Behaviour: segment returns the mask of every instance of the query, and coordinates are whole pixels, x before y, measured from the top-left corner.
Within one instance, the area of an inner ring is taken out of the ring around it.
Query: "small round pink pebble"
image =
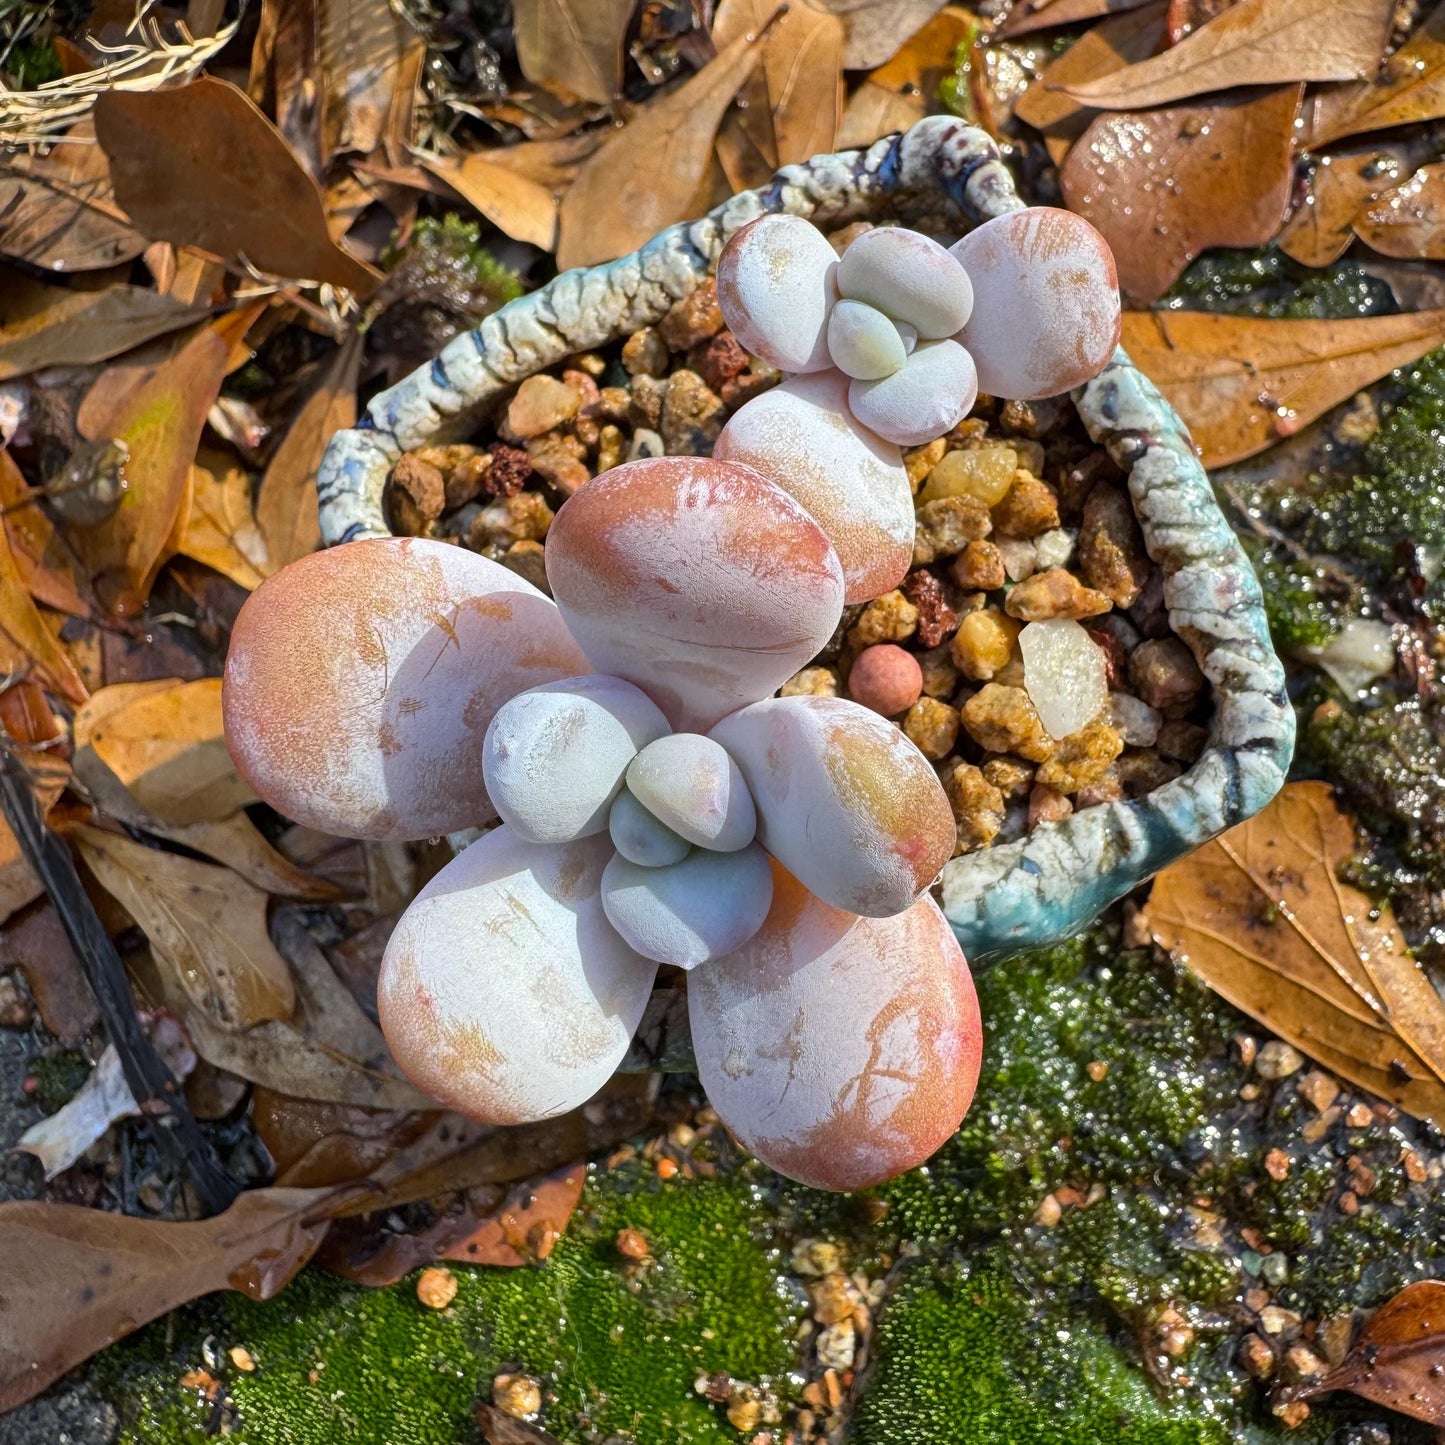
[[[891,716],[907,710],[919,699],[922,689],[922,678],[920,666],[915,657],[894,644],[877,644],[864,650],[853,664],[848,676],[848,691],[854,701],[882,715]]]

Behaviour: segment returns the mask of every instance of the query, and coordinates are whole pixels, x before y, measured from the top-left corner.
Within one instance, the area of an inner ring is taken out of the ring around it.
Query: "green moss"
[[[7,80],[14,89],[31,90],[60,78],[64,73],[58,54],[52,42],[29,41],[15,46],[7,56],[4,67]]]
[[[490,310],[521,295],[524,289],[517,273],[499,262],[480,240],[480,225],[449,212],[441,218],[424,217],[418,220],[405,246],[384,256],[382,265],[407,287],[424,293],[442,292],[463,311]]]
[[[59,1049],[47,1054],[38,1055],[29,1062],[29,1073],[38,1081],[33,1103],[48,1115],[58,1110],[78,1092],[92,1072],[92,1066],[83,1054],[75,1050]]]
[[[262,1306],[226,1296],[215,1329],[222,1344],[243,1343],[259,1364],[255,1374],[233,1374],[228,1382],[240,1418],[232,1437],[243,1445],[395,1445],[451,1445],[476,1438],[470,1407],[501,1369],[521,1367],[544,1379],[546,1427],[566,1442],[616,1435],[642,1445],[680,1445],[737,1439],[719,1411],[692,1389],[698,1374],[721,1372],[786,1391],[800,1307],[783,1285],[768,1212],[746,1179],[670,1183],[610,1175],[589,1183],[584,1210],[542,1268],[509,1270],[456,1268],[460,1286],[453,1306],[439,1314],[418,1304],[412,1279],[386,1290],[364,1290],[318,1271],[307,1271],[279,1298]],[[131,1407],[124,1440],[139,1445],[168,1445],[191,1438],[198,1412],[174,1382],[196,1360],[171,1360],[160,1324],[109,1357]],[[613,1243],[623,1225],[642,1230],[653,1243],[656,1266],[628,1266]]]
[[[1388,285],[1347,260],[1325,269],[1305,268],[1275,249],[1256,251],[1213,250],[1193,262],[1159,305],[1164,308],[1283,318],[1344,317],[1392,313],[1397,309]]]
[[[1270,630],[1277,649],[1288,650],[1323,645],[1341,628],[1340,601],[1327,594],[1318,571],[1253,537],[1242,538],[1261,583]]]

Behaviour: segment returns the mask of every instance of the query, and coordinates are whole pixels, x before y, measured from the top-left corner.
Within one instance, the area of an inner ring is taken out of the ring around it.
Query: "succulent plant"
[[[223,699],[228,743],[257,793],[286,815],[336,834],[412,839],[503,820],[436,874],[403,915],[387,948],[378,991],[383,1026],[397,1060],[418,1085],[459,1111],[496,1124],[540,1120],[581,1105],[603,1084],[626,1052],[662,962],[691,969],[690,1011],[701,1078],[725,1123],[768,1164],[821,1188],[861,1188],[921,1162],[954,1131],[973,1096],[981,1050],[977,1006],[963,954],[928,889],[954,848],[953,814],[932,768],[903,733],[867,708],[834,698],[770,696],[834,634],[844,604],[844,569],[822,526],[789,493],[749,467],[731,460],[665,458],[628,463],[587,484],[559,512],[546,548],[550,600],[504,568],[454,546],[415,539],[366,540],[295,561],[252,594],[234,628]]]
[[[793,377],[741,407],[721,432],[713,455],[751,465],[802,501],[831,538],[843,564],[848,602],[868,600],[898,585],[912,561],[913,501],[900,449],[943,437],[967,415],[980,391],[1012,400],[1053,396],[1084,383],[1102,370],[1119,342],[1121,314],[1114,261],[1105,240],[1088,222],[1064,210],[1034,207],[988,220],[949,249],[919,233],[894,226],[866,230],[839,255],[818,229],[801,217],[770,213],[741,228],[722,251],[716,275],[723,317],[743,346]]]

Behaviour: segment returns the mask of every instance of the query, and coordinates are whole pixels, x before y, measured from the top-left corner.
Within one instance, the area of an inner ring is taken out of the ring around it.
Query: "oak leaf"
[[[1357,1337],[1343,1362],[1325,1377],[1296,1392],[1298,1398],[1344,1389],[1381,1406],[1437,1426],[1445,1425],[1445,1373],[1440,1366],[1445,1357],[1445,1283],[1435,1280],[1420,1280],[1405,1287],[1371,1316]]]
[[[15,566],[25,586],[35,600],[51,608],[81,617],[90,617],[89,585],[77,560],[41,503],[42,492],[29,486],[8,452],[0,449],[0,507]]]
[[[944,5],[947,0],[819,0],[825,8],[842,19],[845,27],[843,66],[849,70],[870,70],[887,63]]]
[[[1094,224],[1109,241],[1118,267],[1121,289],[1132,304],[1143,305],[1160,298],[1195,255],[1212,246],[1256,246],[1272,239],[1284,217],[1292,186],[1294,125],[1302,86],[1243,90],[1195,104],[1136,113],[1111,111],[1096,116],[1065,158],[1059,176],[1068,207]]]
[[[598,105],[608,105],[620,94],[623,72],[623,43],[638,0],[514,0],[513,11],[518,64],[526,78],[535,84],[559,90],[572,97]]]
[[[1375,198],[1363,209],[1354,222],[1354,233],[1374,250],[1386,255],[1407,259],[1445,260],[1445,162],[1423,167],[1393,189]]]
[[[176,980],[193,1009],[220,1030],[242,1031],[262,1022],[290,1018],[297,998],[290,971],[268,936],[266,895],[227,869],[149,847],[121,835],[85,826],[72,833],[86,863],[104,889],[114,897],[145,933],[158,963]],[[192,1033],[188,1014],[181,1015]]]
[[[1067,89],[1074,97],[1096,107],[1115,110],[1149,109],[1197,95],[1236,86],[1355,79],[1371,74],[1383,55],[1394,10],[1393,0],[1242,0],[1162,53],[1109,76]]]
[[[1125,312],[1121,342],[1132,358],[1182,415],[1207,466],[1216,467],[1251,456],[1300,428],[1372,382],[1445,343],[1445,309],[1399,315],[1334,320],[1253,318],[1189,312]]]
[[[1033,4],[1026,0],[1011,9],[1003,24],[995,33],[999,39],[1012,38],[1039,30],[1105,18],[1150,5],[1154,0],[1040,0]],[[1079,43],[1091,32],[1086,30]]]
[[[647,103],[583,164],[560,206],[557,263],[562,270],[607,261],[632,251],[669,225],[692,217],[696,199],[708,180],[717,131],[726,110],[759,61],[767,30],[783,6],[779,0],[764,27],[729,43],[704,68],[675,89]]]
[[[1354,826],[1338,809],[1328,784],[1290,783],[1265,810],[1159,874],[1147,909],[1154,937],[1224,998],[1338,1075],[1439,1126],[1445,1121],[1445,1006],[1416,964],[1390,912],[1339,878],[1339,871],[1357,847]]]
[[[116,199],[137,227],[153,239],[194,246],[274,274],[330,283],[366,296],[375,287],[379,274],[339,249],[329,236],[320,190],[273,125],[240,88],[207,76],[178,88],[142,93],[111,90],[100,96],[94,111],[97,137],[110,159]]]
[[[254,514],[251,480],[246,470],[228,454],[201,449],[192,470],[192,508],[180,541],[180,553],[213,568],[249,591],[255,589],[274,568]]]
[[[5,1259],[5,1308],[0,1311],[0,1411],[8,1410],[40,1393],[54,1380],[107,1345],[186,1302],[217,1290],[236,1289],[259,1301],[274,1296],[308,1260],[328,1228],[327,1219],[310,1220],[326,1191],[264,1188],[243,1194],[225,1213],[200,1223],[140,1219],[68,1204],[15,1201],[0,1203],[0,1251]]]

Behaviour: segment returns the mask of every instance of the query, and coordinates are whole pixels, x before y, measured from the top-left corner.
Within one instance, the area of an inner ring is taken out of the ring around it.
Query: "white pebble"
[[[1109,699],[1104,653],[1077,621],[1066,619],[1052,619],[1027,624],[1019,635],[1019,645],[1023,661],[1026,691],[1046,730],[1057,740],[1066,737],[1094,721]]]
[[[680,862],[661,868],[640,867],[616,855],[602,874],[601,901],[609,921],[630,947],[646,958],[688,969],[735,951],[756,934],[767,917],[772,902],[773,882],[771,863],[761,846],[755,843],[740,851],[725,854],[698,849]]]
[[[747,350],[783,371],[804,372],[822,369],[830,365],[827,347],[827,317],[837,296],[836,279],[838,260],[830,243],[814,225],[798,216],[766,215],[742,228],[731,238],[720,257],[717,270],[718,303],[728,327]]]
[[[538,843],[564,842],[604,831],[608,825],[608,812],[629,764],[641,749],[668,733],[668,722],[658,707],[638,688],[616,676],[590,675],[547,684],[511,698],[497,711],[482,744],[482,767],[488,794],[499,815],[527,840]]]
[[[628,788],[655,817],[690,843],[719,852],[731,852],[747,847],[756,833],[756,814],[753,799],[740,770],[720,743],[698,734],[679,733],[660,738],[645,748],[629,763],[626,775]]]
[[[1162,715],[1141,699],[1129,694],[1115,692],[1110,695],[1110,705],[1113,724],[1128,746],[1152,747],[1157,740],[1162,722]]]
[[[1376,679],[1393,671],[1395,664],[1395,653],[1392,630],[1386,623],[1375,619],[1357,618],[1349,620],[1340,632],[1322,647],[1305,649],[1305,654],[1325,671],[1349,698],[1362,695]]]
[[[828,324],[828,345],[832,363],[852,379],[874,380],[890,376],[903,366],[908,355],[902,335],[891,319],[882,312],[862,302],[844,299],[834,306]]]
[[[651,868],[663,867],[682,861],[692,846],[648,811],[625,786],[613,801],[609,815],[609,832],[614,845],[621,856],[639,866]]]
[[[848,246],[838,266],[837,281],[840,292],[846,298],[867,302],[897,321],[909,322],[923,339],[950,337],[965,325],[973,308],[973,292],[968,273],[947,249],[923,234],[901,228],[877,227],[861,235]]]
[[[1036,570],[1044,570],[1066,566],[1072,557],[1074,552],[1076,534],[1072,529],[1056,528],[1041,534],[1033,539],[1036,555]]]
[[[881,436],[901,446],[919,446],[946,434],[968,414],[977,395],[977,378],[971,356],[957,341],[943,340],[920,343],[901,370],[878,381],[852,381],[849,387],[849,406],[857,420]]]
[[[1010,581],[1019,582],[1033,575],[1038,569],[1037,549],[1034,542],[1026,539],[994,538],[995,544],[998,548]]]

